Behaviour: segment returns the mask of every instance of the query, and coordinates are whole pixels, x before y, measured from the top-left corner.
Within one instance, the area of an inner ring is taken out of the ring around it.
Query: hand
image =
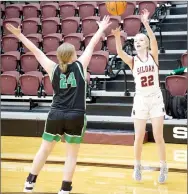
[[[142,23],[144,23],[148,22],[149,15],[150,13],[147,9],[143,9],[142,11],[141,18]]]
[[[120,26],[114,30],[113,28],[111,32],[112,34],[112,35],[116,36],[114,37],[120,36],[121,32],[120,30],[121,28]]]
[[[105,30],[110,26],[112,22],[110,22],[110,17],[108,16],[104,16],[103,20],[99,22],[97,20],[97,23],[99,27],[99,29],[103,30],[104,31]]]
[[[19,25],[18,28],[15,27],[9,23],[8,24],[7,22],[6,27],[10,32],[16,36],[19,36],[21,34],[21,30]]]

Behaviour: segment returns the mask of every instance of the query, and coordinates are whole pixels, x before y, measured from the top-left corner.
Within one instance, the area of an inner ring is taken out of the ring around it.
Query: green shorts
[[[51,142],[55,140],[57,142],[61,140],[63,135],[64,135],[64,138],[67,143],[74,143],[79,144],[82,142],[83,138],[86,128],[87,123],[86,116],[85,114],[81,112],[71,111],[66,112],[68,111],[51,110],[48,115],[45,125],[45,129],[42,137],[43,137],[44,140]]]

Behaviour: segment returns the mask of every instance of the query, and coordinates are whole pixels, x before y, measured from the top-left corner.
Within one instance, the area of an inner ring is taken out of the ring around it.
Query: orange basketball
[[[106,7],[108,12],[113,15],[115,16],[120,15],[122,15],[125,11],[127,7],[127,3],[126,1],[122,1],[118,2],[119,1],[115,2],[106,2]]]

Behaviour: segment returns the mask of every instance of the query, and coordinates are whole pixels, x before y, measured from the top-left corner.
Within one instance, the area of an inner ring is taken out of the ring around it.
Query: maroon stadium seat
[[[136,2],[127,2],[127,7],[125,11],[121,16],[122,20],[123,19],[126,17],[131,16],[129,15],[134,15],[136,8]]]
[[[105,15],[108,15],[113,16],[107,11],[106,4],[105,2],[100,2],[98,5],[99,15],[102,20]]]
[[[54,34],[50,34],[43,37],[43,51],[46,53],[53,51],[56,51],[60,44],[61,44],[62,38],[62,34],[56,33],[52,33]]]
[[[110,16],[110,22],[112,22],[112,23],[105,31],[105,35],[107,36],[111,34],[111,30],[114,29],[118,28],[121,22],[121,17],[119,16]]]
[[[85,36],[89,34],[94,33],[98,30],[98,23],[97,25],[96,21],[100,21],[100,18],[97,16],[89,16],[91,17],[84,18],[82,21],[82,31],[84,35]]]
[[[19,74],[17,71],[9,71],[7,72],[3,72],[5,73],[1,74],[1,83],[0,81],[1,87],[1,94],[6,95],[14,95],[16,94],[17,86],[18,86]]]
[[[103,33],[103,35],[100,39],[96,46],[95,45],[94,51],[98,51],[102,50],[103,46],[103,43],[105,39],[105,35]],[[89,43],[94,34],[93,32],[92,34],[90,34],[84,37],[86,38],[84,40],[85,48]]]
[[[40,48],[40,44],[42,41],[42,35],[38,33],[36,34],[30,34],[26,36],[29,40],[39,48]],[[27,46],[26,48],[24,44],[23,46],[24,50],[23,49],[24,53],[30,52],[27,48]]]
[[[133,16],[129,16],[125,18],[124,17],[123,24],[123,29],[127,34],[129,36],[134,36],[138,33],[139,33],[141,26],[142,25],[141,22],[140,16],[132,15]]]
[[[188,62],[187,57],[188,59],[188,55],[187,52],[185,53],[181,56],[181,63],[183,67],[187,67]]]
[[[157,6],[157,2],[153,1],[141,1],[137,4],[139,5],[139,14],[141,14],[143,9],[146,9],[150,12],[149,17],[150,19],[152,17],[156,10]]]
[[[3,36],[2,39],[2,43],[3,51],[6,52],[13,51],[17,51],[19,47],[19,40],[12,34],[8,34],[10,35]]]
[[[187,92],[188,84],[188,78],[186,76],[178,75],[172,75],[174,76],[170,76],[166,77],[166,87],[168,91],[169,91],[172,96],[185,96],[186,92]]]
[[[59,32],[60,18],[56,17],[52,17],[50,18],[44,19],[42,22],[42,33],[44,36],[50,34],[54,33],[58,33]]]
[[[46,76],[45,74],[43,78],[42,82],[43,80],[44,91],[45,95],[50,96],[54,95],[53,94],[53,89],[51,81],[48,74]]]
[[[21,89],[21,93],[25,95],[38,95],[39,88],[41,87],[42,79],[42,73],[37,71],[31,71],[33,72],[28,72],[20,76],[19,82],[20,82]]]
[[[20,59],[20,53],[17,51],[9,51],[11,52],[7,52],[1,55],[1,71],[5,72],[8,71],[16,71],[18,63],[18,62]]]
[[[21,25],[21,19],[19,18],[12,18],[8,19],[5,19],[3,22],[3,31],[4,35],[12,34],[11,33],[11,32],[7,30],[5,26],[6,26],[7,23],[9,23],[16,27],[16,28]]]
[[[42,17],[43,19],[51,17],[56,17],[57,15],[57,11],[59,8],[59,7],[58,3],[46,3],[42,5],[41,8]]]
[[[117,52],[116,48],[115,37],[113,35],[109,35],[107,38],[107,42],[106,40],[107,44],[107,47],[110,54],[115,54],[116,56]],[[123,30],[121,33],[121,38],[122,46],[123,46],[127,38],[127,36],[125,32]]]
[[[64,42],[67,42],[75,46],[76,51],[79,50],[81,50],[81,44],[83,40],[83,34],[81,33],[72,33],[64,37]]]
[[[24,19],[22,23],[22,28],[24,36],[25,35],[31,34],[35,34],[38,33],[39,29],[40,22],[40,18],[27,18],[29,19]]]
[[[46,56],[57,64],[60,62],[58,61],[56,51],[50,51],[52,52],[48,52],[46,55]]]
[[[7,19],[12,18],[20,18],[21,14],[22,8],[23,5],[19,4],[9,4],[11,5],[7,5],[5,8],[5,16]]]
[[[81,3],[77,6],[79,6],[79,15],[81,19],[87,18],[87,17],[91,16],[95,16],[95,10],[97,6],[96,2],[84,2],[82,3]]]
[[[23,9],[22,12],[23,10],[23,15],[24,19],[33,18],[37,18],[39,16],[40,4],[36,3],[31,3],[27,5],[25,5],[24,4]]]
[[[60,2],[59,4],[60,12],[60,16],[62,19],[66,19],[67,17],[71,17],[75,16],[77,7],[77,3],[75,2],[67,2],[63,3],[65,2]]]
[[[37,71],[38,69],[39,64],[37,60],[32,52],[27,52],[26,54],[22,55],[20,59],[21,65],[21,70],[24,72]]]
[[[91,58],[91,60],[88,67],[92,75],[93,74],[103,74],[105,73],[105,69],[108,63],[109,55],[110,54],[106,51],[96,51],[98,52],[94,52]]]
[[[67,18],[62,20],[61,25],[63,35],[65,36],[71,33],[76,33],[79,27],[80,23],[80,18],[78,17],[67,17]]]
[[[77,52],[76,50],[77,57],[79,58],[83,53],[83,51],[78,50]]]

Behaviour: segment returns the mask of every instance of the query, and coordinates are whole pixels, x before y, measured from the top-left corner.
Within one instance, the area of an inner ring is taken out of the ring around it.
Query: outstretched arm
[[[123,51],[122,46],[120,34],[121,33],[120,31],[120,27],[114,30],[112,30],[112,33],[115,37],[116,47],[117,53],[122,60],[132,69],[133,65],[132,63],[133,57],[129,55],[125,52]]]
[[[13,34],[28,48],[35,56],[37,60],[50,76],[52,72],[54,67],[55,67],[55,63],[52,61],[38,48],[28,39],[21,33],[21,31],[20,27],[16,28],[12,25],[11,24],[7,24],[6,27],[9,31]]]
[[[101,37],[103,34],[103,33],[108,27],[111,23],[109,22],[110,18],[109,16],[104,16],[103,20],[101,22],[97,22],[97,23],[99,27],[98,31],[95,34],[92,38],[89,43],[85,49],[83,53],[78,59],[78,61],[80,61],[83,66],[84,69],[86,70],[88,66],[91,59],[91,57],[93,53],[93,51],[96,45],[99,41]]]
[[[158,60],[158,44],[156,38],[156,37],[150,26],[148,21],[149,13],[147,9],[144,9],[142,14],[141,16],[141,20],[144,26],[145,27],[150,40],[150,43],[151,53],[157,65],[159,65]]]

